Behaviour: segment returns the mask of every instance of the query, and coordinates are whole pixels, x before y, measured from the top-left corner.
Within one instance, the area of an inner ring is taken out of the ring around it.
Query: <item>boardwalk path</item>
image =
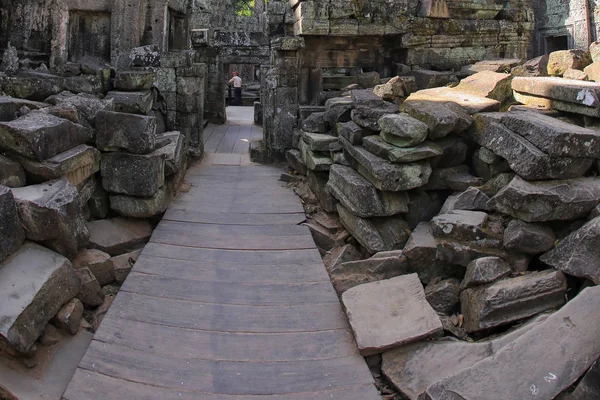
[[[277,180],[282,170],[265,166],[220,166],[205,162],[188,170],[186,181],[192,185],[190,192],[178,196],[153,234],[102,323],[64,395],[65,400],[143,399],[148,400],[192,399],[223,400],[317,400],[326,399],[367,400],[380,399],[363,358],[359,356],[344,315],[308,228],[298,225],[304,218],[303,209],[297,197]]]

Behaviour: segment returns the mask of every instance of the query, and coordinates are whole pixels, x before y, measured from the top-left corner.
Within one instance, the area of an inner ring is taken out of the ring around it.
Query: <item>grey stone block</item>
[[[156,143],[156,119],[152,117],[106,111],[102,111],[98,113],[96,124],[96,145],[99,150],[104,151],[117,151],[124,150],[136,154],[146,154],[151,152],[155,149]]]
[[[25,239],[26,236],[19,219],[17,206],[12,193],[8,187],[0,186],[0,261],[4,260],[8,256],[18,250]]]
[[[165,182],[165,154],[155,153],[140,155],[114,152],[116,153],[104,153],[102,157],[101,173],[103,186],[105,190],[111,193],[115,193],[124,194],[132,196],[149,197],[153,196]]]

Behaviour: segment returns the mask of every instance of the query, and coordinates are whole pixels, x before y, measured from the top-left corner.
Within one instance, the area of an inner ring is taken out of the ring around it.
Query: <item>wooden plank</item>
[[[255,213],[251,214],[231,213],[211,213],[203,211],[181,210],[173,208],[169,208],[163,216],[163,221],[180,221],[204,223],[208,224],[235,225],[296,225],[301,223],[307,219],[303,212],[279,214],[273,214]]]
[[[344,357],[324,360],[277,362],[262,362],[258,365],[251,362],[234,362],[213,360],[183,359],[133,350],[125,347],[93,341],[79,365],[80,368],[130,381],[170,388],[211,393],[258,395],[271,394],[283,394],[345,388],[349,384],[367,384],[373,381],[369,370],[364,367],[364,359],[359,356]]]
[[[229,225],[208,224],[174,221],[163,221],[155,230],[174,231],[184,234],[202,234],[218,236],[228,236],[240,238],[250,236],[272,236],[276,237],[289,236],[311,236],[309,228],[303,225],[265,225],[261,226]]]
[[[210,164],[212,166],[241,166],[241,155],[237,154],[223,153],[215,153]]]
[[[134,266],[133,271],[150,274],[177,277],[181,279],[204,282],[228,282],[257,283],[291,283],[314,282],[330,282],[329,277],[322,263],[270,264],[244,264],[205,261],[189,261],[149,256],[143,253],[138,259]]]
[[[155,243],[148,243],[144,248],[142,256],[154,257],[153,256],[172,259],[234,264],[263,265],[300,264],[322,263],[322,260],[317,249],[303,250],[282,250],[260,251],[234,250],[213,249],[185,247],[174,245]]]
[[[204,148],[205,152],[212,152],[214,153],[217,149],[224,136],[227,128],[226,126],[218,126],[211,135],[209,139],[205,141]]]
[[[140,351],[187,359],[210,359],[226,361],[291,361],[329,359],[348,356],[358,355],[352,334],[347,330],[337,330],[317,332],[311,332],[264,334],[246,334],[205,331],[163,326],[115,318],[111,318],[103,321],[94,338],[98,341],[117,345]]]
[[[269,166],[252,166],[248,167],[236,166],[210,166],[212,167],[196,168],[191,168],[188,172],[187,176],[222,176],[241,177],[239,176],[248,177],[279,177],[283,171],[281,168]]]
[[[223,204],[214,203],[210,204],[206,204],[201,207],[204,212],[213,213],[249,214],[279,214],[300,213],[304,211],[303,207],[299,204],[245,204],[235,203]],[[169,207],[173,209],[192,211],[197,211],[200,205],[193,203],[174,200]]]
[[[250,141],[252,137],[252,126],[241,126],[238,135],[236,142],[232,151],[237,154],[245,154],[249,153],[249,147]]]
[[[269,395],[230,395],[211,393],[205,393],[161,387],[154,384],[148,385],[118,379],[87,370],[79,369],[75,373],[74,378],[63,396],[64,400],[205,400],[322,400],[326,399],[335,400],[380,400],[381,397],[372,383],[359,385],[354,385],[353,382],[348,382],[346,387],[341,389],[321,391],[313,391],[301,393]]]
[[[121,288],[122,291],[149,296],[203,303],[239,305],[283,305],[306,304],[339,303],[338,297],[333,290],[330,282],[267,284],[249,284],[237,282],[202,282],[161,275],[147,274],[132,271]]]
[[[220,188],[212,190],[201,190],[192,192],[184,193],[176,197],[176,201],[194,203],[202,205],[206,202],[212,202],[216,201],[220,203],[250,203],[254,204],[267,202],[275,206],[289,204],[301,204],[299,199],[296,194],[288,189],[280,187],[274,187],[273,190],[252,192],[227,188]]]
[[[205,304],[146,296],[121,291],[117,295],[105,318],[118,317],[143,322],[185,328],[226,332],[273,333],[317,331],[347,329],[346,319],[342,312],[340,304],[310,304],[287,306],[278,305],[274,306],[252,306]]]
[[[216,151],[214,152],[218,153],[231,154],[235,145],[239,131],[240,127],[236,126],[230,125],[227,130]]]

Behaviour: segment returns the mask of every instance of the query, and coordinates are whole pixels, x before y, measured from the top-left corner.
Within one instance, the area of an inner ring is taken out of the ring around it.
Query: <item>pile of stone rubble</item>
[[[0,95],[0,351],[11,356],[21,357],[29,367],[35,365],[37,347],[54,343],[60,338],[60,331],[76,334],[81,327],[95,330],[152,232],[152,218],[164,212],[181,184],[186,169],[188,150],[184,135],[179,132],[166,132],[158,126],[152,110],[155,95],[153,91],[154,73],[147,71],[117,71],[112,83],[115,88],[104,95],[64,92],[55,94],[40,102]]]
[[[599,79],[593,73],[599,64],[596,43],[589,52],[564,51],[514,66],[513,62],[481,63],[461,72],[467,76],[457,85],[430,88],[416,83],[415,74],[393,78],[372,89],[351,88],[342,97],[328,99],[321,110],[314,106],[295,135],[298,149],[287,150],[286,159],[297,173],[308,177],[296,190],[306,203],[312,203],[308,185],[320,207],[308,207],[308,223],[346,310],[359,347],[377,376],[382,375],[401,395],[411,399],[591,399],[600,396],[593,384],[600,352],[599,327],[600,281],[600,184],[600,142],[599,115],[600,83],[582,79]],[[514,73],[496,72],[510,64]]]

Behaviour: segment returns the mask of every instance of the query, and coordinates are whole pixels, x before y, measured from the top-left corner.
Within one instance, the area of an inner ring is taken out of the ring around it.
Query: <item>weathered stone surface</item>
[[[453,240],[451,238],[437,239],[437,240],[437,259],[444,264],[450,264],[466,266],[475,259],[491,256],[496,257],[500,257],[510,264],[513,270],[521,272],[527,271],[530,262],[529,258],[523,255],[507,252],[500,247],[501,241],[493,242],[488,240],[495,247],[487,247],[484,245],[478,245],[478,243],[473,241],[468,241],[464,242]]]
[[[301,131],[301,136],[308,146],[311,151],[324,152],[329,152],[329,145],[332,143],[337,143],[338,138],[329,134],[312,133],[308,132]]]
[[[424,69],[419,70],[415,70],[407,72],[407,76],[403,76],[404,80],[410,77],[414,79],[414,91],[418,90],[445,86],[451,83],[456,83],[457,79],[455,73],[452,71],[436,71]]]
[[[336,211],[336,205],[338,202],[337,200],[326,188],[328,181],[329,176],[328,172],[317,172],[309,170],[307,177],[307,183],[311,190],[315,194],[319,204],[320,204],[324,211],[331,213]]]
[[[383,116],[389,114],[395,114],[399,112],[398,106],[396,104],[388,102],[383,102],[382,106],[367,106],[359,105],[354,108],[351,113],[352,121],[359,126],[373,132],[379,132],[380,128],[377,122]],[[361,143],[353,143],[357,145]]]
[[[434,263],[436,259],[437,245],[431,226],[429,222],[421,222],[413,230],[403,250],[403,253],[407,260],[410,272],[417,272],[421,269],[425,268]]]
[[[444,168],[455,167],[464,164],[467,157],[469,146],[463,138],[451,135],[435,141],[434,143],[442,148],[443,154],[432,159],[431,164],[432,168]]]
[[[17,49],[16,47],[12,46],[8,42],[6,49],[3,54],[2,61],[0,64],[0,71],[4,73],[9,76],[14,75],[18,72],[19,68],[19,59]]]
[[[484,178],[476,177],[468,173],[454,173],[448,175],[446,180],[449,188],[455,191],[462,191],[466,190],[470,187],[482,186],[485,182]]]
[[[543,152],[521,136],[513,132],[500,123],[500,119],[504,117],[502,113],[482,113],[474,116],[475,123],[467,132],[468,137],[480,145],[485,147],[507,160],[512,170],[525,179],[567,179],[581,176],[588,170],[592,163],[592,159],[551,156]]]
[[[460,286],[461,289],[464,289],[475,286],[490,283],[507,276],[512,272],[511,266],[502,259],[498,257],[483,257],[474,260],[467,265],[465,276]]]
[[[562,306],[565,300],[564,295],[567,287],[566,278],[560,271],[546,270],[499,281],[488,286],[478,287],[467,289],[461,293],[461,311],[465,317],[464,326],[468,333],[504,325],[539,313],[544,311]]]
[[[400,217],[371,218],[367,219],[356,216],[343,206],[338,203],[337,210],[341,221],[344,226],[367,251],[372,254],[383,251],[388,251],[401,248],[406,242],[409,236],[410,231],[405,221]]]
[[[145,46],[135,47],[130,50],[129,58],[133,67],[159,67],[161,59],[161,53],[158,45],[147,45]]]
[[[428,128],[426,124],[416,119],[411,117],[408,114],[403,113],[399,114],[384,115],[378,122],[381,129],[381,135],[384,140],[391,144],[401,147],[410,147],[418,144],[422,142],[427,138],[428,132]]]
[[[571,124],[555,118],[534,112],[511,112],[504,114],[501,121],[509,129],[523,137],[545,153],[556,156],[564,156],[576,158],[600,158],[600,132]]]
[[[467,113],[471,114],[488,111],[499,111],[501,103],[495,100],[459,91],[454,88],[442,87],[429,89],[421,90],[410,95],[406,100],[407,101],[422,100],[436,102],[453,102],[463,107]]]
[[[358,125],[354,121],[350,121],[345,123],[338,123],[338,131],[340,136],[346,139],[351,143],[355,145],[361,145],[364,137],[368,136],[374,133]]]
[[[88,268],[93,274],[100,285],[103,286],[111,283],[115,281],[114,268],[110,255],[102,251],[95,249],[83,249],[78,252],[72,263],[75,269]]]
[[[80,324],[84,309],[82,302],[76,298],[69,300],[64,306],[62,306],[51,322],[72,335],[76,335],[79,330]]]
[[[169,143],[164,146],[157,149],[154,153],[157,154],[163,154],[165,159],[165,176],[170,176],[180,172],[184,165],[186,156],[185,147],[186,144],[184,135],[177,131],[167,132],[157,135],[157,141],[167,140]]]
[[[540,260],[545,263],[570,275],[592,280],[596,284],[600,284],[600,247],[598,246],[600,235],[600,217],[596,217],[577,230],[573,232],[559,243],[556,248],[541,256]]]
[[[25,239],[25,233],[22,227],[19,219],[17,206],[12,193],[8,187],[0,186],[0,262],[8,256],[18,250]]]
[[[74,148],[58,154],[44,161],[35,161],[19,156],[19,160],[31,182],[42,182],[59,178],[64,177],[73,185],[78,185],[97,172],[100,168],[100,162],[101,156],[100,152],[91,146],[84,145],[80,145]]]
[[[377,96],[381,98],[386,101],[395,102],[402,98],[406,97],[409,91],[405,90],[405,86],[404,82],[402,78],[397,76],[393,78],[384,84],[378,85],[374,88],[373,93]]]
[[[512,87],[515,92],[564,102],[589,107],[597,107],[600,103],[600,84],[593,82],[587,82],[576,80],[571,80],[554,77],[540,77],[536,78],[522,77],[515,77],[512,82]],[[555,102],[552,102],[552,108],[562,110],[562,106],[558,103],[559,107],[555,107]]]
[[[359,88],[360,87],[365,89],[368,88],[372,88],[379,84],[381,79],[380,75],[379,73],[375,71],[370,71],[372,72],[368,72],[362,73],[357,75]]]
[[[103,186],[106,191],[134,196],[149,197],[153,196],[165,182],[165,160],[164,155],[157,152],[145,155],[132,154],[115,152],[116,153],[104,153],[102,156],[101,173]]]
[[[450,189],[449,179],[452,175],[464,173],[468,173],[469,169],[468,165],[458,165],[458,166],[446,168],[433,168],[431,174],[427,183],[423,187],[424,190],[445,190]]]
[[[475,175],[480,177],[487,181],[500,174],[511,171],[510,167],[507,161],[484,147],[480,147],[473,153],[472,164]]]
[[[330,275],[332,282],[338,294],[340,294],[353,287],[363,284],[393,278],[393,277],[406,274],[407,267],[405,258],[400,250],[395,251],[379,252],[370,258],[365,260],[359,260],[346,262],[339,264],[331,270]]]
[[[49,105],[45,103],[32,101],[24,99],[16,98],[8,96],[0,96],[0,121],[10,121],[16,118],[17,113],[24,105],[31,110],[43,108]]]
[[[145,71],[138,70],[134,71],[117,71],[116,76],[114,81],[114,85],[117,90],[132,91],[137,91],[150,90],[152,86],[154,78],[154,74],[150,71]]]
[[[564,73],[563,75],[564,79],[584,80],[588,80],[588,76],[584,71],[576,69],[567,69]],[[586,69],[586,71],[589,66],[584,69]]]
[[[86,266],[75,270],[80,282],[80,289],[76,296],[86,307],[97,307],[103,303],[104,297],[101,287],[93,273]]]
[[[307,172],[307,168],[302,158],[302,154],[298,150],[292,149],[290,150],[286,150],[285,156],[288,163],[298,174],[306,176]]]
[[[352,90],[351,95],[352,100],[355,108],[358,107],[367,107],[376,108],[384,106],[384,100],[379,96],[374,93],[372,89],[364,89],[360,90]]]
[[[324,118],[325,113],[321,112],[313,113],[302,121],[301,129],[306,132],[317,133],[326,133],[330,131],[330,127],[328,122]]]
[[[90,212],[90,216],[95,219],[102,219],[106,217],[110,209],[109,204],[109,199],[108,194],[103,188],[101,184],[97,182],[93,193],[91,197],[87,202],[87,206]]]
[[[437,282],[433,282],[427,285],[425,289],[425,296],[430,305],[436,312],[444,314],[451,314],[459,302],[460,288],[460,282],[456,279],[446,279]]]
[[[474,74],[462,80],[456,89],[465,92],[489,98],[502,102],[509,100],[512,96],[512,90],[511,86],[512,76],[511,74],[501,73],[489,71],[483,71]]]
[[[504,247],[509,250],[526,254],[540,254],[550,250],[553,246],[556,238],[551,228],[543,225],[529,223],[518,220],[512,220],[508,225],[504,233]]]
[[[80,121],[79,115],[77,110],[74,106],[66,104],[62,104],[58,105],[52,106],[42,109],[42,111],[51,114],[60,118],[66,119],[74,123],[80,123],[87,124],[81,120]]]
[[[165,212],[169,205],[174,195],[173,191],[166,185],[160,187],[154,195],[149,197],[139,197],[120,194],[112,194],[109,196],[110,204],[110,208],[119,214],[125,217],[140,218],[149,218]]]
[[[600,397],[600,359],[597,359],[585,374],[582,380],[577,385],[576,389],[564,400],[582,400],[595,399]]]
[[[41,242],[48,247],[68,257],[72,257],[77,253],[78,249],[84,247],[87,243],[89,233],[85,224],[79,200],[79,194],[76,188],[68,182],[66,178],[50,181],[42,184],[13,189],[13,193],[19,210],[19,216],[27,235],[28,239]]]
[[[492,356],[428,387],[423,400],[439,400],[451,398],[474,400],[489,398],[491,392],[495,398],[510,400],[520,400],[534,396],[541,399],[552,399],[571,385],[593,364],[600,354],[600,344],[595,333],[600,322],[596,307],[600,299],[600,288],[592,287],[586,289],[558,311],[551,315],[544,321],[513,341],[509,346],[505,346]],[[556,352],[547,351],[549,346],[561,349]],[[504,379],[493,379],[500,374]]]
[[[377,189],[385,191],[401,191],[408,190],[422,186],[428,181],[431,174],[431,168],[428,161],[421,161],[413,163],[393,164],[385,160],[374,155],[363,148],[351,145],[345,138],[341,137],[339,139],[346,154],[356,170],[374,185]]]
[[[351,113],[353,106],[353,100],[349,97],[339,97],[333,98],[327,100],[325,104],[326,110],[324,117],[325,121],[332,125],[338,122],[346,122],[350,121],[351,117]]]
[[[379,191],[367,180],[351,168],[339,165],[333,165],[330,170],[329,180],[327,184],[327,188],[340,202],[345,207],[354,215],[365,218],[379,216],[389,216],[401,213],[406,213],[408,210],[408,195],[404,192],[393,192]]]
[[[124,150],[136,154],[146,154],[151,152],[155,149],[156,143],[156,119],[152,117],[143,116],[106,111],[102,111],[98,113],[96,120],[96,145],[99,150],[104,151],[115,151]]]
[[[502,237],[496,232],[488,230],[488,216],[485,212],[462,210],[456,210],[446,214],[441,214],[435,217],[431,220],[431,224],[433,235],[437,238],[447,238],[458,241],[465,242],[472,242],[482,246],[491,247],[500,247],[502,243]]]
[[[125,92],[119,91],[111,91],[106,94],[106,99],[112,99],[114,104],[114,110],[118,112],[147,115],[152,108],[153,102],[152,91]]]
[[[92,139],[92,130],[53,115],[38,111],[31,111],[26,115],[10,122],[0,122],[0,148],[22,156],[40,161],[45,160],[67,150],[71,149]]]
[[[584,69],[583,74],[587,78],[598,83],[600,83],[600,60],[589,65]]]
[[[365,356],[379,353],[385,350],[432,336],[442,331],[442,325],[437,315],[426,300],[422,285],[416,273],[385,280],[361,285],[348,290],[342,296],[342,301],[347,313],[350,325],[354,333],[361,354]]]
[[[89,222],[87,223],[90,233],[90,240],[89,247],[98,249],[113,256],[115,256],[136,250],[143,246],[149,238],[152,232],[152,228],[149,222],[145,220],[139,220],[120,218],[107,219]]]
[[[486,184],[481,186],[480,188],[484,193],[490,197],[495,196],[499,191],[510,183],[514,178],[517,175],[511,172],[507,172],[505,173],[501,173],[491,178]]]
[[[58,94],[51,96],[45,100],[48,103],[53,105],[72,106],[77,110],[80,121],[87,121],[92,127],[96,127],[96,116],[101,111],[113,111],[114,107],[114,101],[111,99],[100,99],[94,95],[82,93],[76,94],[69,92],[62,92]]]
[[[528,182],[516,176],[509,184],[502,189],[491,199],[489,204],[491,208],[527,222],[540,222],[558,220],[571,220],[584,217],[591,211],[600,200],[600,178],[592,177],[558,181],[536,181]]]
[[[548,55],[542,55],[527,61],[523,65],[515,67],[511,70],[512,76],[529,76],[533,77],[542,76],[547,76]]]
[[[111,258],[114,267],[115,279],[118,284],[123,284],[123,283],[139,257],[141,250],[131,252],[127,253],[117,256]]]
[[[445,198],[435,191],[427,191],[420,189],[415,190],[409,191],[409,197],[410,201],[409,206],[409,211],[404,217],[412,230],[414,228],[421,222],[428,221],[439,213]]]
[[[412,147],[400,147],[390,144],[382,139],[380,135],[373,135],[363,138],[363,145],[365,149],[379,157],[384,158],[393,163],[402,163],[413,162],[431,158],[443,154],[442,148],[433,142],[429,141],[423,142]]]
[[[25,172],[20,164],[4,156],[0,155],[0,185],[10,187],[12,188],[25,186],[26,182]]]
[[[479,189],[474,187],[471,187],[460,193],[454,194],[448,197],[441,210],[440,209],[440,214],[444,214],[456,210],[486,211],[490,211],[487,205],[489,198],[486,194]]]
[[[2,316],[0,326],[0,334],[8,343],[11,347],[20,352],[27,353],[44,330],[45,326],[59,310],[63,304],[76,295],[79,290],[79,281],[68,259],[52,251],[32,243],[25,243],[20,250],[0,265],[0,292],[2,296],[0,303],[0,315]]]
[[[455,103],[447,102],[438,102],[426,100],[413,100],[409,98],[401,105],[400,110],[425,123],[429,129],[429,138],[434,139],[441,138],[451,133],[458,133],[463,131],[471,125],[472,119],[470,115],[460,106]]]
[[[333,163],[333,161],[328,153],[318,152],[313,152],[308,144],[302,139],[299,143],[299,150],[302,156],[302,160],[309,170],[316,171],[328,171]]]
[[[588,51],[571,49],[572,50],[561,50],[550,53],[547,68],[548,74],[552,76],[561,76],[569,69],[578,69],[582,70],[592,62],[591,56]]]

